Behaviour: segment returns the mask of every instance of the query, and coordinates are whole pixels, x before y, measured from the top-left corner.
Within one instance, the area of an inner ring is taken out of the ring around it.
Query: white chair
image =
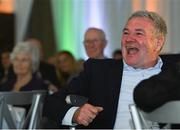
[[[8,128],[9,129],[31,129],[40,128],[40,123],[42,116],[42,111],[43,103],[46,93],[46,91],[42,90],[34,90],[36,91],[32,91],[8,92],[0,92],[0,128],[3,128],[3,123],[5,120]],[[14,119],[14,115],[12,109],[12,107],[9,107],[9,105],[14,106],[22,106],[29,105],[30,107],[28,111],[25,115],[24,121],[19,125],[21,126],[17,126],[17,122]]]
[[[134,123],[134,128],[139,130],[144,129],[153,129],[152,123],[158,124],[157,123],[175,124],[180,124],[180,101],[170,101],[172,102],[168,102],[162,106],[156,109],[152,112],[148,113],[143,111],[138,108],[137,108],[135,104],[130,104],[129,107],[133,123]],[[151,122],[151,123],[149,122],[150,120]]]

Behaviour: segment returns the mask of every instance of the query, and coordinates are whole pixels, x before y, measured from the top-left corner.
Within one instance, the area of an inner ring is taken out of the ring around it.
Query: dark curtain
[[[30,12],[30,17],[28,22],[27,29],[24,39],[32,38],[36,38],[42,41],[43,45],[43,47],[45,54],[44,53],[45,58],[46,58],[54,54],[56,46],[54,34],[53,24],[53,20],[51,10],[51,1],[49,0],[34,0],[32,7],[31,14]]]
[[[0,13],[0,54],[4,49],[7,50],[11,51],[14,46],[14,14],[10,14]]]

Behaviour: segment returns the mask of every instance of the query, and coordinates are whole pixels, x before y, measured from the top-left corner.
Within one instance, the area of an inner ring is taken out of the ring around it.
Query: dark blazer
[[[134,100],[137,106],[141,109],[147,112],[150,112],[161,106],[169,101],[178,100],[180,100],[180,66],[177,64],[166,64],[168,63],[164,61],[164,64],[161,72],[157,75],[153,76],[150,78],[139,83],[134,90]],[[180,124],[173,124],[172,126],[171,124],[171,129],[178,129],[180,128]],[[163,124],[160,124],[160,126],[163,126]]]
[[[134,90],[134,100],[138,107],[147,112],[150,112],[166,103],[166,102],[174,100],[179,100],[180,98],[180,77],[179,66],[178,68],[177,64],[166,64],[168,63],[164,61],[164,64],[162,68],[162,72],[161,72],[157,75],[151,77],[139,83]]]
[[[48,117],[48,118],[57,122],[60,124],[62,122],[60,122],[64,117],[67,111],[71,106],[65,103],[65,99],[66,95],[71,94],[75,94],[84,96],[89,98],[89,103],[96,106],[100,106],[104,108],[104,110],[98,114],[98,115],[89,126],[84,128],[101,128],[112,129],[114,126],[117,111],[119,95],[121,84],[123,68],[123,64],[122,60],[118,60],[108,59],[102,60],[90,59],[85,63],[84,67],[84,71],[80,73],[80,75],[72,80],[69,85],[69,86],[62,90],[60,90],[60,92],[48,97],[44,107],[44,115]]]
[[[90,59],[85,63],[84,67],[84,71],[80,73],[78,77],[74,78],[70,83],[69,86],[57,93],[52,96],[48,97],[46,102],[44,106],[44,112],[45,116],[46,116],[52,120],[61,123],[60,121],[63,119],[67,111],[71,106],[65,103],[65,99],[66,95],[71,94],[75,94],[84,96],[89,98],[89,103],[96,106],[100,106],[104,108],[104,109],[95,119],[88,127],[91,128],[113,128],[116,116],[118,101],[119,97],[120,87],[122,76],[122,71],[123,65],[122,61],[109,59],[103,60]]]

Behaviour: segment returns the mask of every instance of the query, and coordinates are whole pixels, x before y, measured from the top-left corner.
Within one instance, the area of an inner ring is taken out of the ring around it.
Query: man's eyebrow
[[[135,31],[140,31],[145,33],[146,32],[142,29],[135,29]]]
[[[129,29],[128,28],[124,28],[123,31],[128,31]]]
[[[134,30],[140,32],[146,33],[145,32],[145,30],[138,28]],[[124,32],[125,31],[129,31],[129,29],[128,28],[124,28],[123,31]]]

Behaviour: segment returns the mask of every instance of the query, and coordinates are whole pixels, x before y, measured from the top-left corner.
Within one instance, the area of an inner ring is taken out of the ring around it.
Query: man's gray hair
[[[30,54],[32,62],[32,71],[33,73],[37,71],[39,69],[40,59],[40,53],[37,47],[33,45],[28,42],[20,42],[16,44],[16,45],[13,49],[12,53],[11,54],[11,58],[10,56],[12,63],[14,59],[15,61],[15,59],[17,55],[18,54],[23,52],[24,53]]]
[[[102,41],[107,42],[106,35],[104,31],[102,29],[94,27],[91,27],[87,29],[85,34],[89,31],[93,30],[98,31],[101,35],[101,40],[104,40]]]
[[[156,30],[156,33],[161,35],[164,36],[165,39],[167,32],[167,27],[165,22],[162,17],[158,14],[154,12],[148,11],[144,10],[146,11],[138,11],[132,14],[128,20],[128,21],[132,19],[133,18],[138,17],[142,17],[150,19],[153,23]]]

